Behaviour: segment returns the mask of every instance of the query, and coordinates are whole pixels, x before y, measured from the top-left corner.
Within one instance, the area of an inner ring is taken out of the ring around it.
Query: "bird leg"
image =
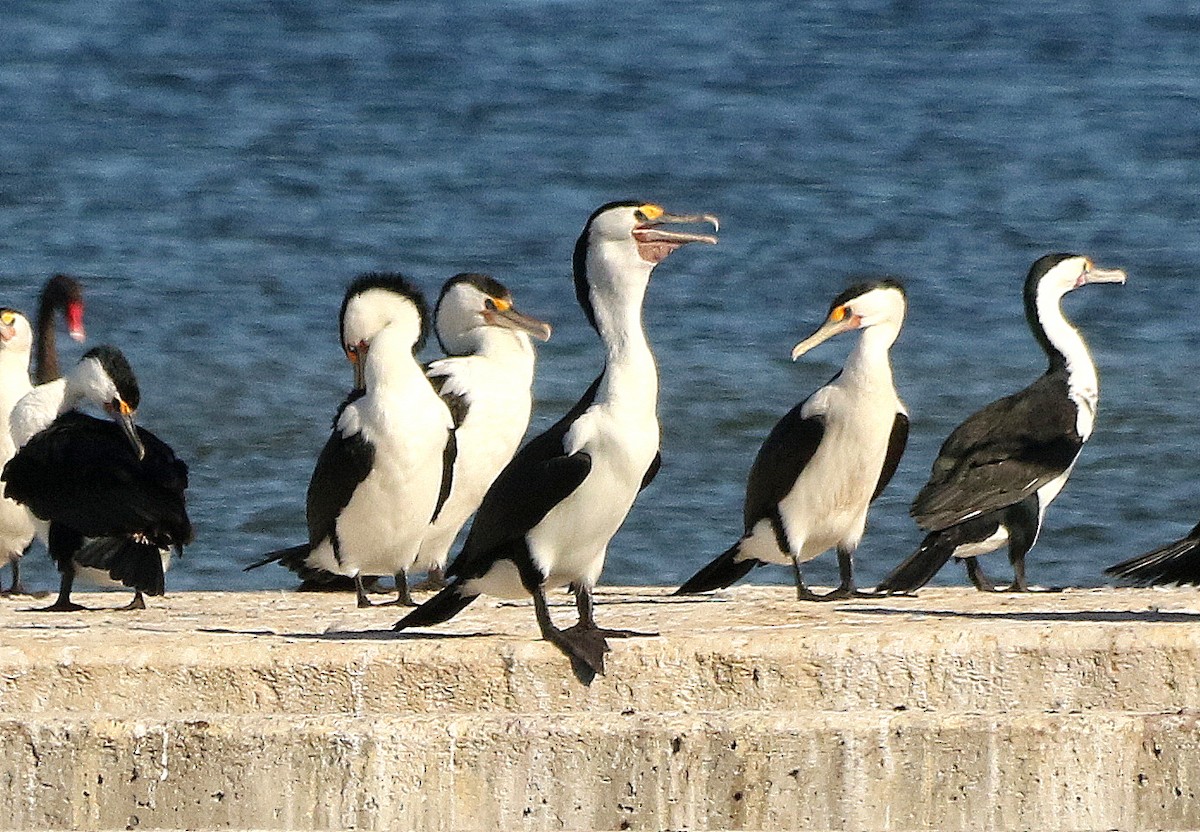
[[[576,673],[585,684],[590,683],[597,674],[604,675],[604,654],[610,649],[602,633],[595,628],[566,631],[558,629],[551,619],[543,587],[539,586],[532,591],[536,618],[543,638],[553,644],[570,658]]]
[[[354,576],[354,583],[356,595],[356,604],[359,609],[367,608],[375,606],[368,597],[360,574]]]
[[[444,576],[444,570],[440,567],[435,565],[429,568],[425,579],[421,582],[413,586],[412,589],[423,591],[439,591],[446,587],[447,583]]]
[[[385,602],[377,606],[395,606],[416,607],[417,605],[412,598],[408,582],[408,577],[407,570],[399,570],[394,576],[397,597],[391,601]]]
[[[820,600],[837,600],[854,597],[875,597],[879,595],[872,591],[864,591],[857,589],[854,579],[854,555],[855,549],[839,545],[837,549],[840,579],[839,587],[820,597]]]
[[[992,582],[987,576],[979,563],[978,555],[964,558],[968,576],[976,589],[982,592],[996,592],[1005,591],[1002,587]]]
[[[797,600],[806,601],[817,601],[822,599],[810,590],[805,584],[798,554],[792,553],[792,562],[797,594]]]
[[[43,597],[48,593],[42,592],[31,592],[25,588],[20,579],[19,568],[19,558],[9,562],[12,569],[12,579],[10,587],[6,590],[0,591],[0,596],[5,597],[25,596],[32,597]]]
[[[1014,570],[1014,582],[1002,591],[1017,593],[1057,593],[1062,591],[1062,587],[1035,588],[1029,586],[1026,577],[1024,552],[1011,560]]]
[[[144,610],[146,607],[142,591],[135,588],[135,594],[132,600],[127,605],[120,607],[114,609],[117,611],[127,611]]]
[[[55,602],[49,606],[32,610],[40,612],[64,612],[83,611],[88,608],[70,601],[70,596],[74,575],[74,568],[68,565],[62,572],[59,594]]]
[[[792,562],[796,583],[798,600],[807,601],[828,601],[841,600],[851,597],[876,597],[876,593],[862,592],[856,589],[853,577],[853,550],[839,545],[837,550],[839,563],[840,583],[838,587],[823,595],[813,593],[804,583],[798,554],[792,554]]]
[[[579,617],[578,623],[564,631],[568,633],[590,631],[595,631],[604,637],[619,638],[658,637],[658,633],[629,630],[600,628],[596,626],[591,588],[580,584],[573,584],[572,589],[574,593]]]

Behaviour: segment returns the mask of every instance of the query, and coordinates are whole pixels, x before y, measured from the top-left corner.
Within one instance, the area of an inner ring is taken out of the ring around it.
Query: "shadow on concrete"
[[[285,632],[266,630],[241,630],[222,628],[200,628],[197,632],[245,636],[263,636],[301,640],[332,641],[384,641],[488,638],[500,634],[488,633],[440,633],[403,631],[397,632],[390,629],[354,631],[332,631],[320,633],[306,632]]]
[[[925,609],[848,606],[839,609],[839,612],[878,616],[904,615],[971,619],[976,620],[1004,620],[1038,622],[1071,622],[1116,623],[1140,622],[1151,623],[1200,623],[1200,612],[1145,610],[1124,610],[1102,611],[1092,610],[1058,611],[972,611],[937,609]]]

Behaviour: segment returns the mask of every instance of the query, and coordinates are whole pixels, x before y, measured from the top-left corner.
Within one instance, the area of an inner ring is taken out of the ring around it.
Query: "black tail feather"
[[[950,558],[960,542],[952,533],[956,527],[950,529],[933,532],[926,536],[917,550],[888,574],[876,587],[878,593],[901,593],[913,591],[923,586],[931,580]]]
[[[311,551],[311,547],[308,543],[277,550],[267,553],[259,560],[243,568],[243,571],[249,571],[277,561],[293,571],[297,571],[301,568],[312,569],[304,564],[304,560]]]
[[[754,567],[762,565],[763,561],[755,559],[735,560],[741,545],[740,541],[702,568],[675,591],[674,595],[682,595],[695,594],[727,587],[748,574]]]
[[[90,540],[78,550],[73,559],[82,566],[106,571],[113,580],[119,581],[125,586],[139,590],[146,595],[159,596],[165,593],[165,580],[162,563],[162,552],[156,544],[125,537],[104,537]]]
[[[1182,584],[1200,584],[1200,537],[1194,529],[1187,537],[1105,569],[1105,573],[1140,586]]]
[[[412,611],[392,627],[397,631],[413,627],[428,627],[448,621],[472,603],[479,596],[465,593],[460,583],[454,582]]]

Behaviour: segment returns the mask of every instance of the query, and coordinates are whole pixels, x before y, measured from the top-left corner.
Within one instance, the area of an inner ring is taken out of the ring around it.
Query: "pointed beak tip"
[[[69,335],[76,343],[82,343],[86,341],[86,332],[81,328],[77,329],[73,329],[69,331]]]

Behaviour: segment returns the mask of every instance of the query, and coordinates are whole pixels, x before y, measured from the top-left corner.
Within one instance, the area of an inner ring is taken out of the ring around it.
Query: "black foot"
[[[918,593],[914,590],[879,590],[877,587],[869,590],[857,590],[856,597],[874,598],[897,597],[909,597],[913,598],[918,597]]]
[[[556,630],[546,636],[550,641],[570,658],[577,675],[586,684],[591,682],[595,675],[605,675],[604,654],[611,650],[601,631],[594,629],[578,629],[572,628],[568,630]]]
[[[410,597],[398,597],[389,601],[372,604],[368,601],[366,606],[389,607],[409,607],[414,608],[420,606]]]
[[[861,591],[851,586],[842,585],[823,595],[814,593],[806,587],[797,590],[797,600],[821,602],[842,600],[854,597],[878,597],[881,593]]]
[[[115,608],[115,611],[128,611],[145,610],[146,606],[142,592],[137,592],[131,601],[126,605]]]
[[[88,608],[73,602],[60,600],[49,606],[40,608],[35,608],[28,611],[34,612],[66,612],[87,611]]]

